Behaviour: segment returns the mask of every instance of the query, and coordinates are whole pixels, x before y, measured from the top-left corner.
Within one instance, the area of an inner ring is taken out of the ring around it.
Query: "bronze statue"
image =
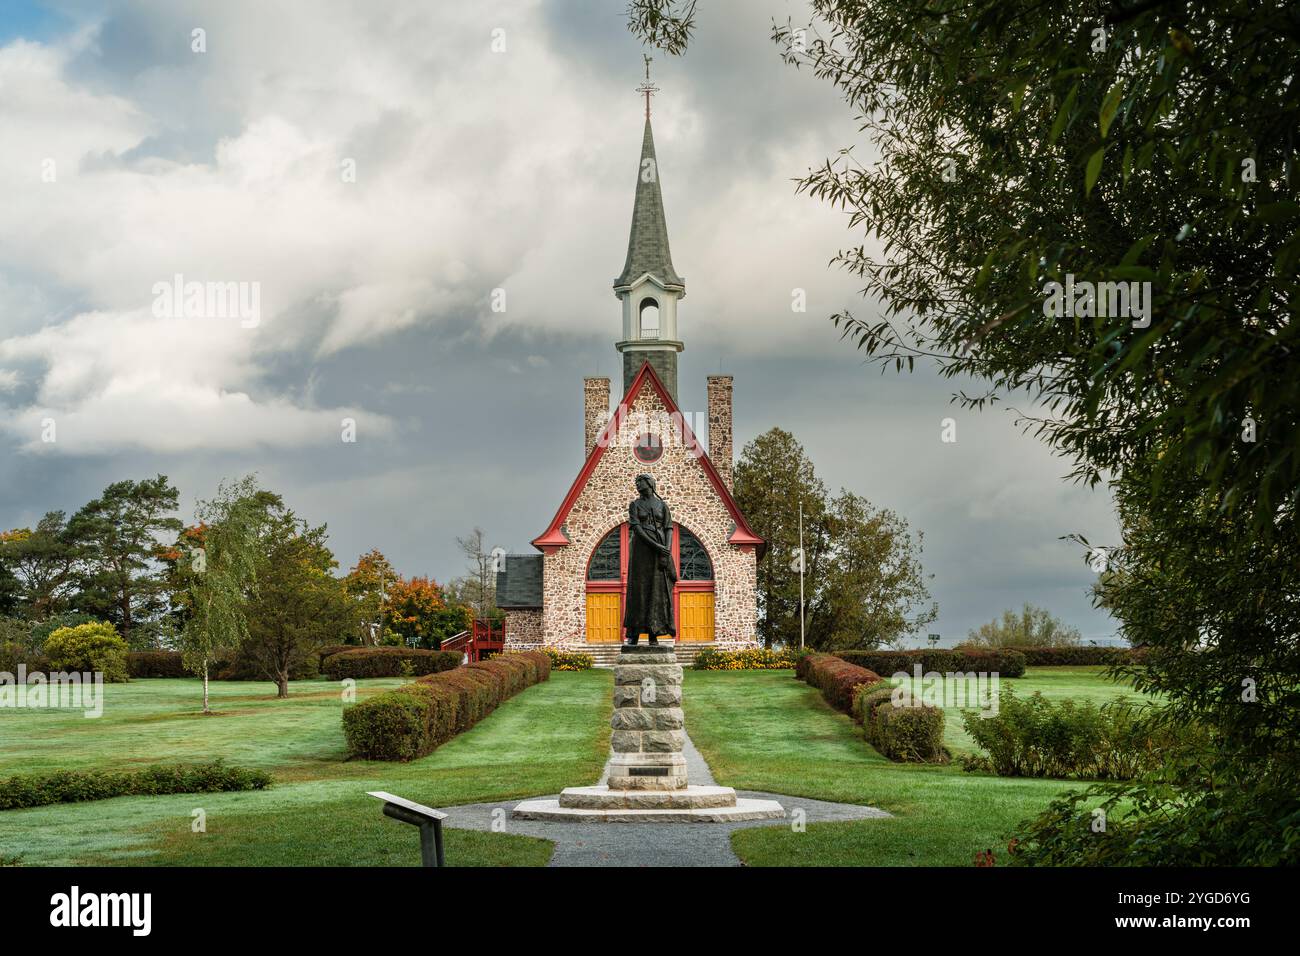
[[[658,635],[675,636],[672,595],[677,576],[672,557],[673,524],[668,505],[657,494],[654,480],[648,473],[636,477],[636,486],[639,496],[629,506],[629,547],[624,626],[629,647],[637,645],[640,633],[649,635],[649,645],[657,645]]]

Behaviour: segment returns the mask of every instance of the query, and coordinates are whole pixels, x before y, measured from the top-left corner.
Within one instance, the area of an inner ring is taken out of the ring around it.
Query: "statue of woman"
[[[624,625],[628,646],[636,646],[641,633],[649,635],[649,644],[656,645],[658,635],[675,636],[672,594],[677,575],[672,559],[673,518],[665,501],[657,495],[654,479],[648,473],[636,477],[636,486],[639,496],[629,505],[629,555]]]

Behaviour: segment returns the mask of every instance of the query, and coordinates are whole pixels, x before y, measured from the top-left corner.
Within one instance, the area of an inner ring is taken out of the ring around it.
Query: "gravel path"
[[[765,820],[730,823],[578,823],[512,820],[509,812],[518,801],[473,804],[444,808],[448,814],[446,826],[464,829],[488,830],[544,838],[557,844],[550,866],[737,866],[741,864],[731,848],[730,835],[735,829],[756,826],[789,826],[792,812],[801,810],[807,823],[889,817],[889,813],[875,808],[751,791],[737,791],[738,796],[779,801],[787,812],[787,822]],[[716,785],[708,765],[688,736],[683,752],[686,757],[690,782],[697,785]],[[607,768],[599,783],[603,784],[609,773]]]

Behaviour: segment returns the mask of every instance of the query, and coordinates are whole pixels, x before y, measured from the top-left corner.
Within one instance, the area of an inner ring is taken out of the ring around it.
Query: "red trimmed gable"
[[[570,543],[562,528],[566,519],[613,438],[617,436],[619,424],[627,414],[633,400],[646,380],[657,394],[670,415],[676,414],[682,423],[683,439],[687,448],[698,449],[697,460],[731,516],[735,527],[727,542],[742,548],[761,548],[765,543],[748,525],[733,496],[721,479],[716,469],[663,384],[648,362],[644,362],[604,429],[546,531],[530,543],[547,554]]]

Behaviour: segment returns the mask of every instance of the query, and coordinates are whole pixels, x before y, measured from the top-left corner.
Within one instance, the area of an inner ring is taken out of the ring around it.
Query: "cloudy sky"
[[[0,0],[0,527],[28,526],[48,509],[74,510],[113,480],[165,473],[182,489],[182,518],[223,479],[254,472],[309,520],[327,523],[341,563],[377,546],[404,572],[446,579],[463,571],[453,538],[479,524],[493,543],[521,553],[547,523],[582,461],[582,375],[618,375],[619,309],[610,285],[623,263],[642,128],[642,46],[628,34],[619,0],[230,0],[202,3],[179,0]],[[735,375],[736,447],[777,424],[804,442],[823,479],[899,512],[923,535],[944,642],[1026,599],[1049,607],[1092,638],[1114,633],[1109,617],[1089,607],[1090,570],[1063,534],[1116,541],[1110,499],[1061,481],[1069,466],[1016,429],[1011,412],[964,413],[948,402],[955,387],[927,370],[882,376],[839,341],[826,316],[845,307],[867,316],[876,310],[828,260],[855,237],[841,215],[794,191],[792,180],[859,137],[853,118],[828,85],[783,65],[769,37],[772,18],[807,21],[806,4],[792,0],[706,0],[692,47],[682,59],[655,58],[655,136],[675,267],[685,277],[679,398],[687,412],[704,408],[704,375],[721,370]],[[155,315],[156,283],[195,281],[258,283],[258,321]],[[957,443],[940,442],[941,419],[957,418]],[[794,288],[807,290],[807,313],[791,312]],[[342,419],[356,420],[356,443],[341,441]],[[491,310],[493,289],[505,290],[505,312]]]

